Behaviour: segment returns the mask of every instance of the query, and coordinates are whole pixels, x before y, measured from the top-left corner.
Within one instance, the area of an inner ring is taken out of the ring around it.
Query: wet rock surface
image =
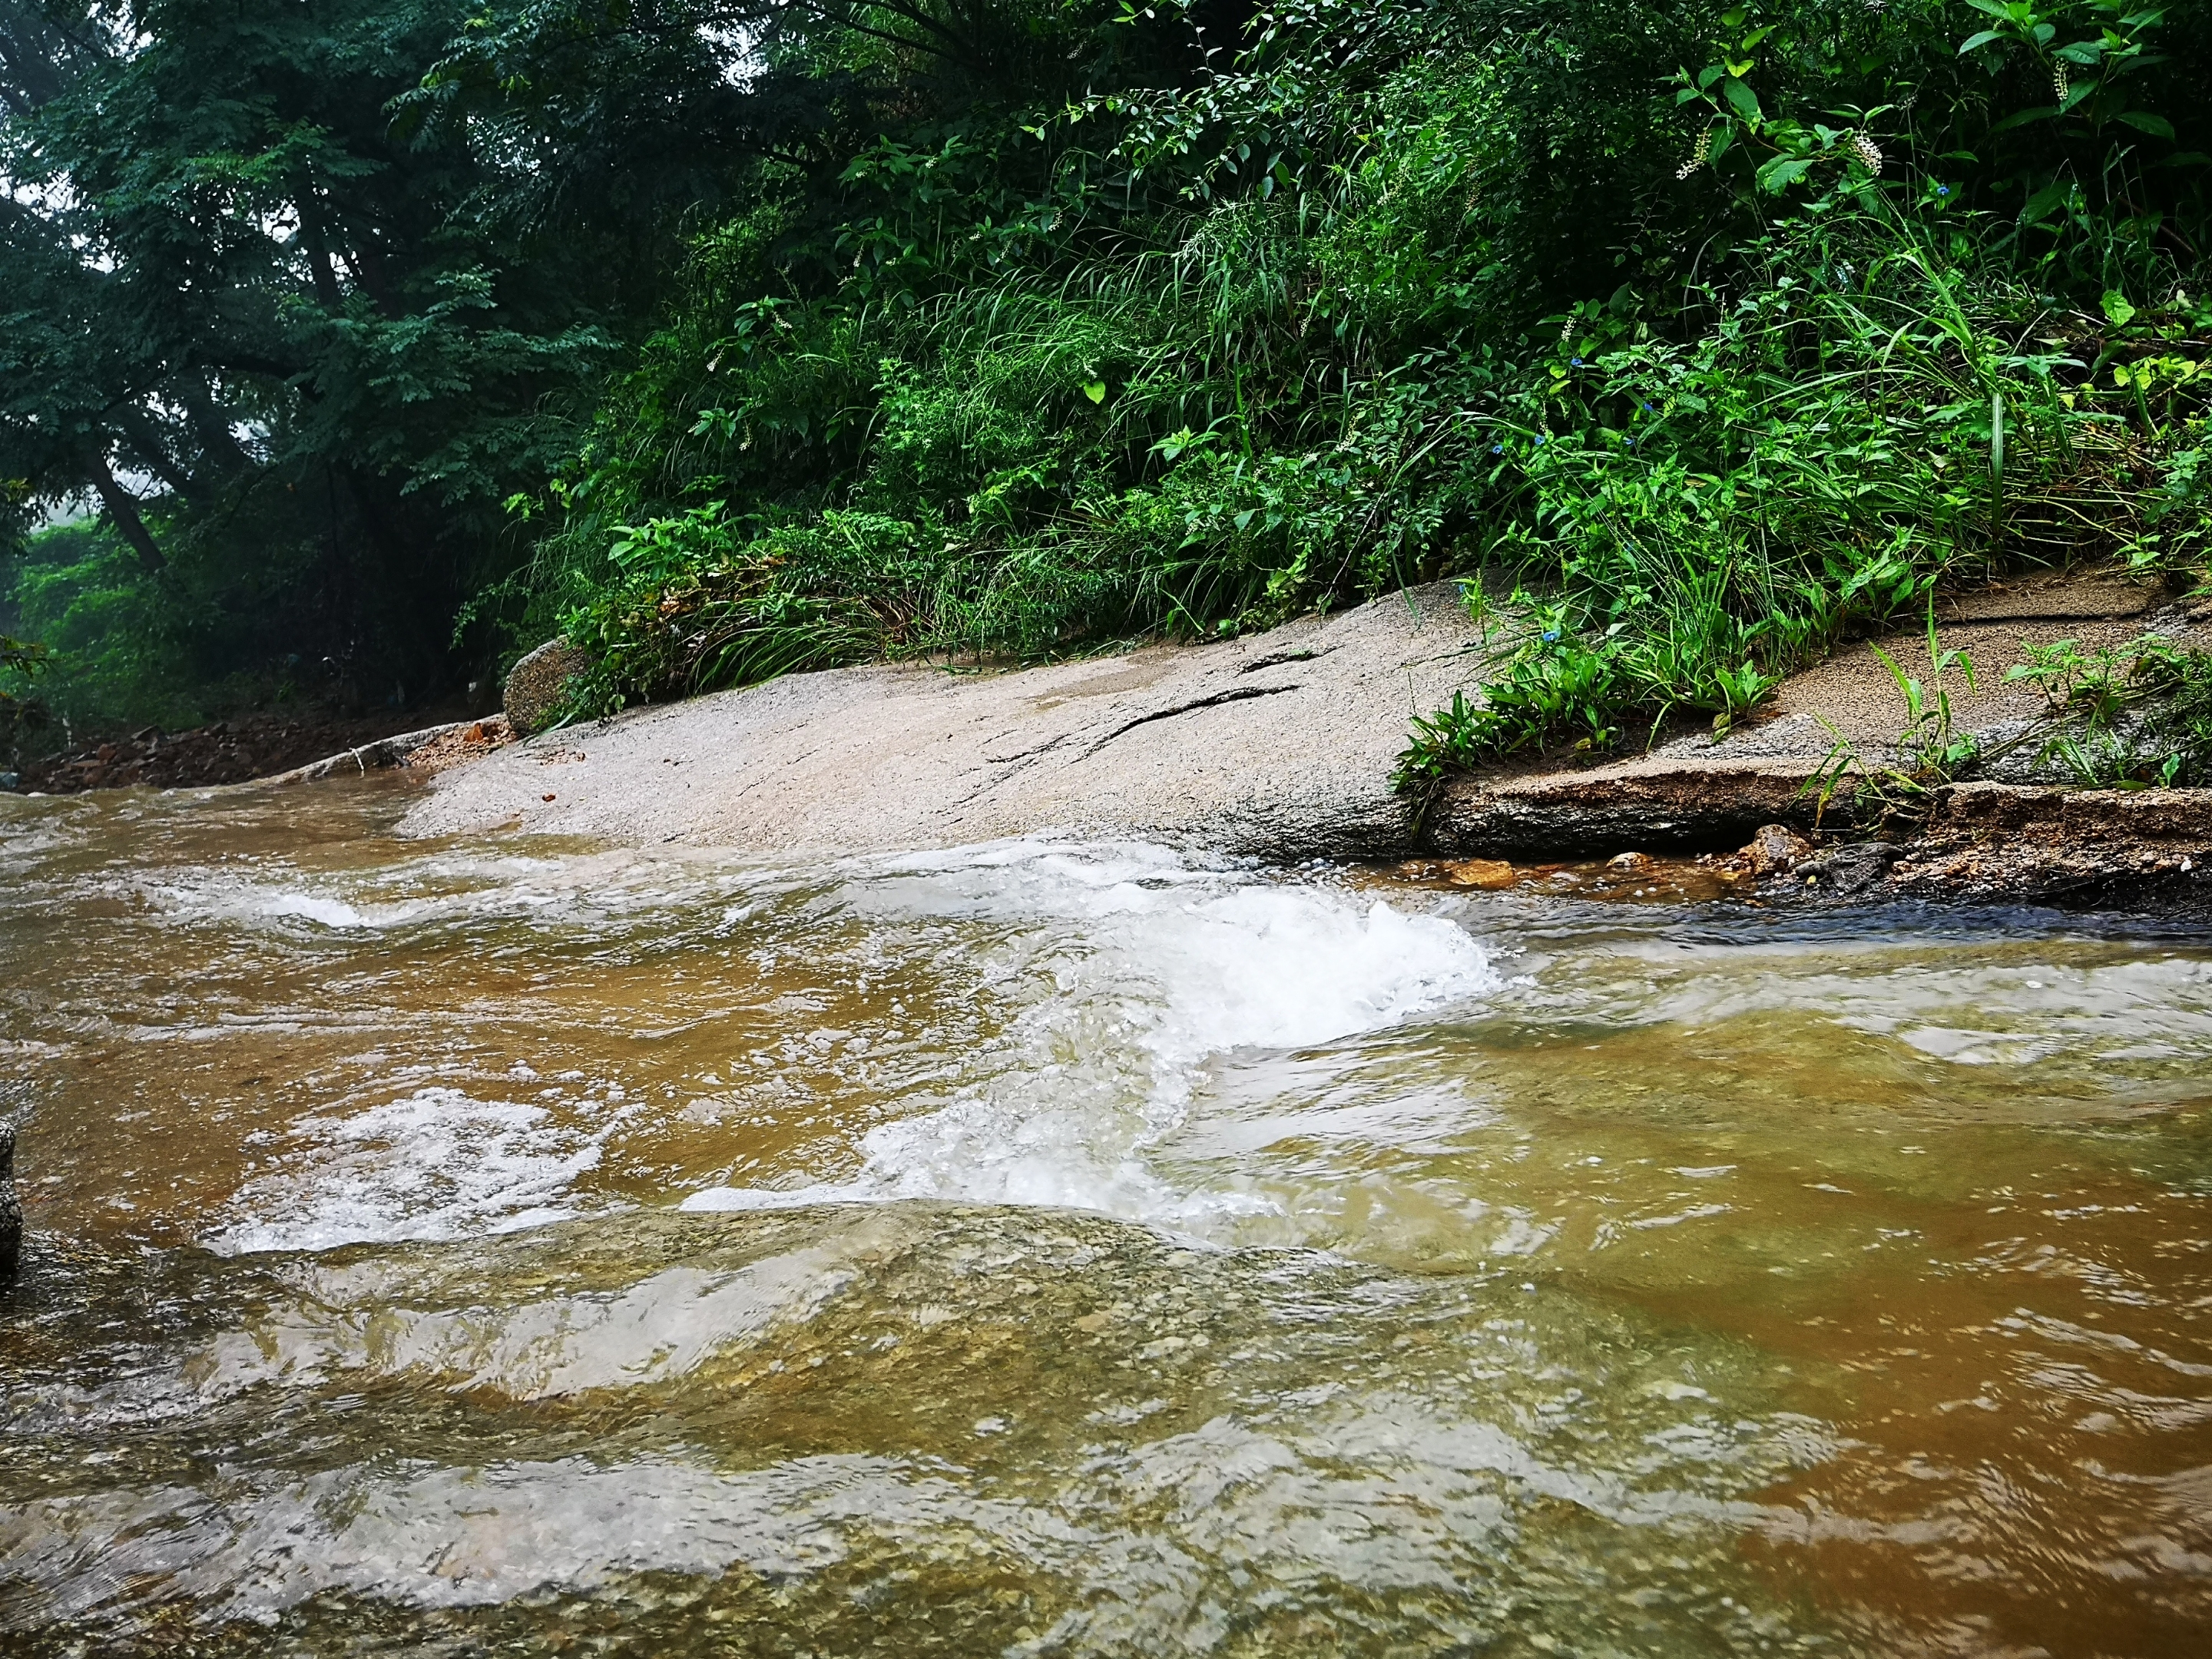
[[[1781,823],[1761,826],[1745,851],[1753,874],[1761,877],[1786,872],[1813,855],[1812,843]]]
[[[1903,854],[1901,847],[1883,839],[1846,844],[1796,864],[1790,873],[1801,877],[1808,886],[1817,887],[1833,897],[1856,897],[1875,888]]]
[[[1765,897],[1814,904],[1893,900],[2149,912],[2185,921],[2212,921],[2212,791],[2075,790],[1984,781],[1953,785],[1938,791],[1923,824],[1893,826],[1880,834],[1838,830],[1788,866],[1763,862],[1759,841],[1718,861],[1751,875]]]
[[[917,663],[808,673],[544,734],[444,777],[403,823],[406,833],[476,833],[505,828],[580,834],[633,846],[668,842],[774,852],[867,851],[949,846],[1031,834],[1146,840],[1268,859],[1401,856],[1418,842],[1416,805],[1389,783],[1412,715],[1438,707],[1474,675],[1477,637],[1450,584],[1433,584],[1329,617],[1305,617],[1262,635],[1199,647],[1162,647],[1006,672],[957,672]]]
[[[2145,909],[2194,920],[2212,921],[2212,790],[2068,790],[1978,782],[1956,785],[1941,793],[1927,828],[1890,870],[1886,890],[1900,896],[1970,902],[2029,902],[2069,908],[2102,908]]]
[[[2185,922],[2212,921],[2212,791],[2080,791],[1979,782],[1939,791],[1925,823],[1871,831],[1838,823],[1813,836],[1771,823],[1736,850],[1584,856],[1413,860],[1395,866],[1395,878],[1493,892],[1536,892],[1620,902],[1694,903],[1724,898],[1794,908],[1902,902],[2142,912]]]

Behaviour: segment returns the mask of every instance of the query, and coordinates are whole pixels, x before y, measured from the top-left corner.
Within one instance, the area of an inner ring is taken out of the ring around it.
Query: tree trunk
[[[341,295],[325,238],[320,204],[313,193],[312,185],[303,182],[296,194],[301,242],[309,259],[312,281],[317,301],[326,311],[337,312],[341,303]]]
[[[94,451],[87,465],[87,472],[117,530],[137,553],[143,566],[151,572],[165,568],[167,560],[140,515],[136,499],[125,491],[114,477],[103,454]]]
[[[179,497],[198,494],[191,479],[171,458],[151,420],[137,409],[125,405],[114,410],[113,418],[136,455]]]
[[[179,396],[205,455],[225,474],[234,475],[251,465],[251,458],[238,441],[228,420],[222,413],[207,388],[197,378],[185,376]]]

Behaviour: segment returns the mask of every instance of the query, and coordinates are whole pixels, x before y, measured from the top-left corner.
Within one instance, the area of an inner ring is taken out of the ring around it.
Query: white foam
[[[555,1125],[544,1108],[518,1103],[475,1100],[455,1088],[434,1086],[347,1117],[307,1117],[293,1125],[293,1137],[307,1144],[276,1171],[250,1182],[232,1201],[238,1219],[203,1241],[225,1255],[270,1250],[320,1250],[356,1242],[457,1238],[513,1230],[568,1218],[575,1212],[567,1200],[569,1183],[600,1160],[599,1138]]]
[[[860,1139],[856,1176],[774,1188],[711,1187],[684,1200],[686,1210],[752,1210],[817,1202],[933,1198],[1087,1208],[1182,1225],[1272,1207],[1249,1193],[1182,1189],[1161,1176],[1146,1153],[1184,1122],[1200,1066],[1212,1056],[1239,1049],[1297,1049],[1364,1033],[1492,989],[1498,981],[1482,946],[1451,921],[1401,911],[1329,886],[1271,883],[1255,875],[1194,868],[1157,848],[1114,848],[1094,853],[1014,843],[897,865],[849,896],[855,907],[911,919],[918,911],[1030,924],[974,970],[980,978],[1028,984],[1030,999],[997,1055],[969,1057],[971,1077],[947,1106],[878,1126]]]
[[[186,866],[168,872],[159,881],[128,877],[121,885],[166,920],[188,925],[209,923],[291,934],[387,933],[403,928],[476,924],[507,918],[547,925],[592,927],[610,915],[678,908],[696,896],[688,890],[667,891],[670,868],[632,852],[593,853],[556,860],[447,852],[391,866],[339,872],[304,870],[277,860],[238,866]],[[744,872],[708,865],[689,872],[693,882]]]
[[[356,908],[344,901],[303,893],[279,892],[261,900],[257,907],[258,915],[275,919],[297,918],[310,921],[332,929],[359,929],[377,926]]]
[[[398,923],[525,916],[563,928],[619,927],[625,914],[760,915],[757,960],[817,940],[858,968],[879,961],[919,966],[951,1003],[973,1011],[981,1041],[945,1034],[881,1117],[757,1186],[714,1185],[681,1197],[684,1209],[732,1211],[926,1198],[1085,1208],[1200,1230],[1206,1220],[1272,1210],[1267,1197],[1194,1185],[1158,1150],[1186,1121],[1200,1070],[1217,1054],[1323,1045],[1489,993],[1498,983],[1483,947],[1450,920],[1413,914],[1332,884],[1205,866],[1156,847],[1011,844],[844,863],[802,882],[793,870],[735,860],[660,864],[594,854],[553,864],[414,872],[399,892],[313,877],[274,881],[220,871],[169,894],[168,913],[244,927],[311,927],[345,937]],[[355,1242],[457,1238],[564,1218],[576,1212],[571,1183],[599,1160],[599,1131],[527,1105],[440,1087],[295,1124],[295,1152],[240,1191],[210,1244],[223,1252],[325,1249]]]
[[[678,1207],[684,1212],[696,1213],[734,1213],[801,1208],[822,1204],[869,1200],[882,1196],[872,1184],[864,1182],[817,1182],[794,1188],[736,1188],[723,1186],[701,1189],[685,1196]]]

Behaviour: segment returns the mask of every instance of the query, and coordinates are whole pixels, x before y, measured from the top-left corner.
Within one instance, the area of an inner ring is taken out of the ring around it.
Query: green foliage
[[[1948,679],[1954,670],[1974,690],[1975,667],[1966,652],[1941,644],[1930,607],[1925,628],[1929,677],[1923,681],[1878,645],[1873,647],[1898,693],[1905,723],[1887,754],[1870,760],[1841,734],[1805,788],[1823,813],[1844,794],[1855,817],[1882,823],[1923,818],[1936,790],[1986,763],[2035,742],[2039,765],[2056,762],[2082,787],[2122,788],[2212,787],[2212,653],[2150,633],[2122,645],[2083,651],[2073,639],[2027,647],[2027,660],[2006,671],[2005,682],[2031,684],[2045,694],[2044,715],[1997,749],[1985,752],[1974,737],[1957,731]]]
[[[40,641],[41,702],[62,730],[110,730],[154,724],[172,730],[189,727],[240,703],[295,696],[329,676],[283,648],[301,630],[287,610],[299,585],[296,574],[269,559],[236,564],[195,547],[184,550],[161,572],[149,572],[114,531],[89,520],[49,528],[29,538],[13,562],[0,562],[0,614],[11,629]]]
[[[1954,669],[1970,692],[1976,689],[1976,670],[1969,653],[1941,644],[1931,602],[1926,615],[1925,647],[1929,668],[1925,683],[1877,643],[1870,647],[1897,692],[1905,720],[1887,754],[1870,763],[1855,744],[1823,720],[1836,744],[1799,793],[1816,797],[1816,817],[1824,815],[1848,783],[1853,815],[1884,824],[1900,819],[1914,823],[1924,819],[1937,789],[1955,781],[1987,757],[1975,736],[1957,730],[1948,680]]]
[[[139,570],[76,577],[54,678],[58,689],[88,672],[88,707],[194,698],[230,675],[270,673],[283,655],[328,659],[344,674],[425,686],[445,676],[452,608],[496,568],[504,495],[538,481],[573,441],[556,402],[586,387],[614,342],[592,313],[610,291],[578,248],[522,245],[483,211],[499,171],[460,134],[396,131],[392,100],[410,91],[466,25],[470,9],[445,0],[159,0],[111,9],[55,1],[37,52],[0,52],[0,477],[17,481],[0,506],[0,550],[54,508],[92,503]],[[180,635],[205,624],[208,636],[183,653],[149,651],[149,630]],[[214,638],[255,655],[210,660]],[[140,684],[125,693],[124,658],[140,661]],[[203,600],[231,609],[213,623],[194,610]],[[85,629],[116,634],[95,648]]]
[[[47,716],[44,704],[31,693],[30,685],[48,665],[48,654],[43,646],[21,641],[0,633],[0,745],[13,759],[19,755],[24,737],[44,724]]]
[[[2212,653],[2184,646],[2164,635],[2145,635],[2124,645],[2084,652],[2071,639],[2030,648],[2028,660],[2008,671],[2007,679],[2029,682],[2045,691],[2050,719],[2061,728],[2045,745],[2044,757],[2061,760],[2079,782],[2093,787],[2212,787]]]
[[[113,622],[164,674],[305,658],[410,679],[563,629],[599,653],[597,708],[888,653],[1036,657],[1157,632],[1218,635],[1436,578],[1490,570],[1520,590],[1490,691],[1418,726],[1405,777],[1569,744],[1594,753],[1690,718],[1726,731],[1836,636],[1919,606],[1945,573],[2097,555],[2179,568],[2207,552],[2207,0],[2141,11],[2106,0],[1892,0],[1885,6],[1565,0],[1297,0],[1261,12],[1214,0],[789,4],[789,0],[319,0],[70,10],[47,76],[5,70],[9,196],[0,465],[19,532],[42,505],[92,491],[139,569],[70,580],[193,623]],[[224,620],[238,605],[285,617],[289,640]],[[162,657],[156,635],[228,643]]]
[[[568,468],[522,510],[539,539],[529,577],[485,599],[528,637],[562,625],[604,655],[600,706],[882,652],[1046,655],[1145,631],[1234,631],[1437,575],[1495,568],[1522,590],[1487,691],[1418,723],[1402,780],[1567,744],[1594,753],[1688,715],[1726,731],[1837,635],[1920,607],[1945,574],[2100,555],[2173,565],[2203,548],[2205,323],[2196,256],[2207,219],[2190,151],[2124,114],[2168,106],[2206,52],[2188,12],[2112,14],[2100,71],[2125,108],[2078,99],[2045,122],[2000,118],[2105,13],[2079,6],[1961,52],[1963,5],[1686,11],[1595,0],[1416,7],[1304,1],[1261,15],[1195,72],[1152,80],[1187,11],[1129,15],[1088,97],[1056,109],[1042,77],[997,106],[872,133],[836,172],[762,173],[755,206],[695,237],[678,301]],[[780,74],[815,74],[830,33],[792,34]]]

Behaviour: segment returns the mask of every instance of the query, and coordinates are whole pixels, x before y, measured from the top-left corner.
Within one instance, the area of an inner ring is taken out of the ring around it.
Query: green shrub
[[[2174,566],[2204,550],[2204,202],[2183,89],[2208,59],[2200,7],[2156,15],[2082,0],[1996,17],[1942,0],[1899,0],[1886,9],[1457,0],[1443,6],[1307,0],[1268,14],[1186,82],[1129,82],[1075,104],[873,141],[836,179],[763,174],[761,203],[696,240],[679,302],[560,481],[523,509],[543,531],[531,577],[503,597],[530,635],[560,627],[603,655],[600,706],[890,652],[1039,657],[1151,632],[1233,632],[1435,577],[1497,572],[1528,596],[1492,664],[1492,687],[1418,726],[1405,778],[1567,744],[1595,753],[1689,717],[1727,728],[1838,635],[1919,609],[1946,575],[2096,556]],[[616,556],[653,524],[688,525],[650,575]],[[2063,106],[2031,104],[2063,63],[2073,78]]]

